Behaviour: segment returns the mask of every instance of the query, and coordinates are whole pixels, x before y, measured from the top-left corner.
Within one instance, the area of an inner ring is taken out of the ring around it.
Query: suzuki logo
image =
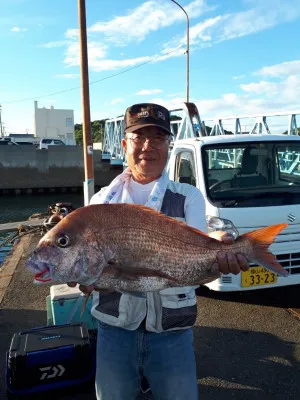
[[[41,368],[40,369],[41,373],[42,371],[43,373],[41,376],[40,380],[42,380],[54,378],[57,376],[62,376],[65,371],[65,369],[62,365],[59,365],[55,366],[49,366]]]
[[[296,218],[296,216],[294,214],[290,213],[287,218],[289,222],[294,222]]]

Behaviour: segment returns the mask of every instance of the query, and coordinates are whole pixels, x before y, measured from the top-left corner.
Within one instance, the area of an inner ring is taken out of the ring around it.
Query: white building
[[[65,109],[56,109],[52,106],[48,109],[44,107],[42,108],[38,108],[38,103],[36,100],[34,103],[34,114],[35,132],[35,136],[40,139],[43,138],[57,138],[63,141],[67,145],[75,145],[74,122],[74,111]]]

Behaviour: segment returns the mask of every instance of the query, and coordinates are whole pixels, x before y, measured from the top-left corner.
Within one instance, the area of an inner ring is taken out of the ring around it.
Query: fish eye
[[[70,240],[68,236],[66,235],[62,235],[64,236],[60,236],[57,240],[57,242],[56,240],[58,246],[63,248],[67,247],[70,243]]]

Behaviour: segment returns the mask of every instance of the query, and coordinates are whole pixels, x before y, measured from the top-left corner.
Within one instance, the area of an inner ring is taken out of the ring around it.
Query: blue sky
[[[300,0],[178,0],[188,13],[190,20],[190,101],[196,103],[202,119],[207,119],[216,116],[240,115],[300,109]],[[186,17],[180,8],[170,0],[86,0],[89,55],[91,120],[114,117],[124,113],[127,106],[140,102],[156,102],[170,108],[175,108],[186,99]],[[39,106],[73,109],[75,113],[75,122],[82,123],[79,57],[77,0],[0,0],[0,43],[1,53],[0,76],[0,103],[2,107],[2,119],[7,133],[26,132],[33,133],[34,100],[38,100]]]

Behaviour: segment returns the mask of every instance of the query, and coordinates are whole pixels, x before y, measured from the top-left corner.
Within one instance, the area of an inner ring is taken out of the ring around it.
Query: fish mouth
[[[35,273],[34,278],[34,280],[38,283],[47,283],[51,281],[52,281],[51,274],[51,266],[47,262],[41,261],[31,258],[29,258],[26,263],[26,265],[31,272]]]
[[[52,279],[50,275],[50,270],[47,266],[44,270],[34,275],[34,280],[40,283],[44,283],[52,281]]]

